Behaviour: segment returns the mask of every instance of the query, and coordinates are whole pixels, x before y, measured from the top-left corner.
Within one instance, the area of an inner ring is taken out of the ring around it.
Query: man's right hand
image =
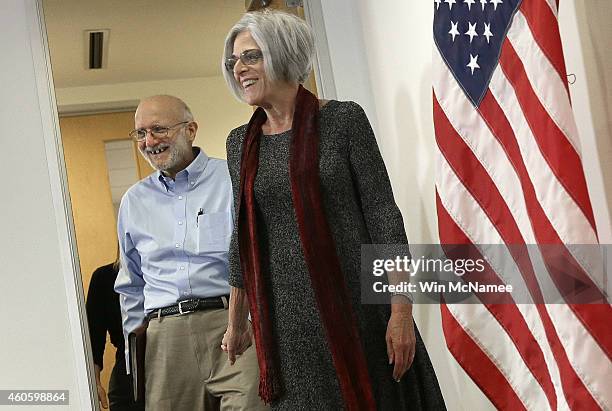
[[[108,407],[108,400],[107,395],[104,389],[101,384],[97,384],[97,392],[100,403],[102,407],[102,408],[107,409]]]
[[[250,347],[252,343],[252,333],[250,324],[248,324],[244,330],[239,330],[234,327],[228,327],[222,340],[221,349],[228,354],[228,359],[231,365],[235,364],[236,356],[240,355]]]

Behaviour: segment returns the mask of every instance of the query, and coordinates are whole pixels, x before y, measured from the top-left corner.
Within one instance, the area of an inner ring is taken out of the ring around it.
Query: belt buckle
[[[179,311],[179,315],[182,315],[194,312],[196,310],[183,310],[182,305],[183,303],[187,303],[192,301],[190,300],[186,300],[182,301],[179,301],[178,304]]]

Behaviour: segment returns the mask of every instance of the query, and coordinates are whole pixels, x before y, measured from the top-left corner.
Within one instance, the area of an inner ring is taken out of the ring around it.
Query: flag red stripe
[[[493,224],[506,244],[526,244],[513,216],[498,189],[480,162],[451,125],[434,96],[434,122],[438,145],[448,162],[464,185],[476,200]],[[594,298],[602,299],[598,289],[584,272],[578,268],[572,272],[573,276],[569,277],[566,272],[550,266],[550,273],[563,296],[572,295],[576,278],[589,285],[589,290],[595,294]],[[527,176],[521,157],[511,156],[510,160],[518,170],[523,185],[527,189],[528,214],[535,215],[532,220],[546,223],[548,220],[535,199],[535,193],[528,190],[532,186]],[[535,303],[541,303],[545,301],[542,296],[530,262],[519,256],[514,258],[519,266],[528,288]],[[547,232],[552,236],[548,239],[554,240],[553,244],[559,244],[555,261],[560,257],[564,257],[564,261],[577,265],[562,243],[549,223]],[[500,109],[498,115],[483,119],[492,127],[496,127],[505,120],[506,126],[502,131],[503,136],[513,132]],[[492,100],[490,91],[484,97]],[[511,153],[513,148],[508,144]],[[541,226],[546,228],[545,223]]]
[[[486,214],[490,217],[493,209],[505,223],[495,225],[506,244],[525,244],[514,219],[497,188],[486,171],[451,125],[434,96],[433,102],[436,137],[439,148],[459,178],[474,197]],[[584,403],[593,400],[588,391],[573,369],[561,344],[546,310],[539,308],[546,334],[555,358],[560,367],[566,370],[561,376],[565,394],[569,402],[575,402]],[[531,267],[528,262],[518,260],[519,268],[535,301],[542,301],[540,291]],[[449,233],[443,230],[448,229],[457,224],[445,213],[444,217],[438,208],[439,229],[441,242],[452,244],[458,242],[461,238],[449,238]],[[522,163],[522,159],[510,159],[514,166]],[[534,372],[534,376],[541,383],[547,380]],[[533,363],[526,363],[530,370],[538,369]],[[506,119],[507,128],[503,134],[511,133],[511,129]],[[542,387],[547,392],[546,382]],[[572,386],[572,390],[564,388]],[[521,347],[517,346],[521,352]]]
[[[524,318],[509,294],[496,294],[493,301],[486,295],[484,299],[478,295],[482,302],[492,302],[484,305],[506,332],[516,347],[519,354],[544,392],[552,410],[557,409],[557,399],[553,383],[542,350],[530,330]],[[441,203],[438,207],[438,215],[444,215],[440,221],[445,223],[440,225],[439,233],[442,244],[472,244],[468,237],[458,227],[445,210],[440,210]],[[474,272],[463,276],[464,280],[470,282],[479,282],[483,284],[499,284],[503,283],[485,259],[485,270],[481,273]],[[482,255],[472,256],[472,259],[482,258]],[[463,249],[460,257],[465,257]]]
[[[541,247],[549,273],[557,286],[562,296],[572,303],[576,280],[583,282],[591,297],[591,301],[603,301],[604,297],[597,286],[582,269],[564,246],[537,200],[534,188],[530,180],[518,148],[518,144],[506,117],[488,90],[480,106],[480,113],[492,132],[504,148],[521,182],[530,220],[536,222],[534,230],[538,243],[558,244],[558,248]],[[497,187],[480,162],[451,125],[434,96],[434,122],[438,145],[448,162],[464,185],[474,197],[497,229],[506,244],[526,244],[513,217]],[[531,265],[528,263],[521,266],[521,271],[535,302],[543,302]],[[596,331],[601,327],[601,322],[589,325]],[[563,265],[558,265],[561,260]]]
[[[499,105],[489,89],[483,98],[479,109],[479,113],[488,125],[493,135],[502,146],[519,179],[521,186],[532,228],[537,241],[540,243],[550,243],[561,244],[560,240],[538,201],[533,184],[530,178],[522,157],[518,143],[512,128],[507,118]]]
[[[569,304],[571,309],[582,323],[589,333],[598,344],[607,356],[609,360],[612,360],[612,333],[609,322],[603,319],[612,319],[612,307],[608,304]]]
[[[536,303],[535,307],[537,308],[543,323],[545,331],[560,372],[561,382],[564,394],[571,409],[582,410],[600,410],[601,408],[594,399],[593,397],[577,374],[570,362],[562,343],[556,333],[550,316],[544,305]]]
[[[537,200],[535,189],[530,179],[521,155],[519,146],[513,131],[505,115],[489,90],[485,95],[478,110],[493,134],[503,147],[521,182],[522,191],[525,198],[527,209],[537,242],[541,244],[559,244],[560,248],[562,243],[546,214]],[[612,308],[608,305],[591,304],[585,305],[570,304],[570,307],[609,358],[612,358],[612,336],[606,323],[600,320],[603,314],[612,319]],[[593,300],[605,300],[604,296],[599,291],[588,275],[580,269],[575,271],[571,274],[587,285],[591,291],[598,294],[593,296]],[[567,283],[568,274],[548,265],[551,275],[556,284],[562,286]],[[571,266],[577,267],[576,263],[564,247],[564,253],[562,257],[569,261]]]
[[[491,236],[506,243],[511,254],[515,243],[536,242],[547,269],[536,277],[529,257],[512,256],[534,300],[539,301],[540,287],[552,280],[568,304],[564,306],[537,304],[518,307],[514,304],[485,306],[489,313],[466,306],[449,305],[441,307],[444,332],[448,348],[468,374],[499,409],[549,408],[561,408],[597,410],[607,406],[608,397],[602,379],[612,351],[612,334],[603,318],[612,318],[612,307],[608,304],[575,305],[578,290],[585,285],[593,299],[603,298],[603,294],[585,270],[592,266],[578,254],[574,257],[565,244],[591,243],[597,239],[596,227],[580,156],[575,127],[569,111],[569,92],[557,18],[559,0],[522,0],[518,14],[508,34],[516,44],[504,38],[498,64],[501,71],[495,74],[491,89],[476,109],[483,120],[474,121],[475,113],[468,113],[472,105],[462,103],[461,91],[443,70],[436,90],[445,113],[434,96],[434,123],[443,173],[435,191],[441,245],[461,242],[484,241]],[[497,273],[487,265],[483,276],[489,283],[504,280],[506,272]],[[480,140],[488,135],[482,127],[489,127],[508,158],[509,165],[495,142]],[[469,52],[465,43],[452,52]],[[526,130],[527,134],[514,135],[514,130]],[[542,64],[547,67],[545,77],[541,77]],[[456,124],[466,141],[455,130],[451,124]],[[452,256],[456,248],[443,249]],[[493,232],[487,235],[482,224]],[[441,60],[438,68],[447,69]],[[510,345],[505,349],[497,343]]]
[[[580,157],[562,132],[550,117],[535,93],[528,79],[523,65],[510,42],[506,40],[503,45],[500,60],[501,68],[513,87],[522,110],[543,156],[553,172],[568,193],[582,211],[596,233],[596,228]]]
[[[451,125],[434,95],[433,103],[435,128],[438,146],[450,165],[466,188],[473,196],[490,219],[492,215],[502,223],[495,225],[502,238],[506,244],[526,244],[512,215],[497,188],[490,178],[486,171]],[[517,309],[513,314],[519,314],[510,318],[503,316],[504,306],[488,306],[489,311],[495,316],[514,342],[521,356],[526,364],[542,387],[552,408],[556,409],[556,399],[553,385],[542,353]],[[516,262],[535,301],[542,302],[543,298],[533,271],[531,263],[525,253],[520,257],[513,253]],[[440,224],[439,233],[441,242],[451,244],[463,244],[471,242],[463,232],[457,229],[453,230],[456,225],[454,221],[448,217],[450,221]],[[512,320],[517,321],[520,317],[520,323],[512,324]],[[441,221],[440,211],[437,216]]]
[[[497,229],[506,243],[515,244],[525,244],[523,239],[510,211],[504,201],[497,187],[491,180],[489,175],[470,149],[449,121],[434,95],[433,104],[435,133],[438,146],[446,159],[466,188],[478,201],[481,207],[493,224]]]
[[[540,316],[546,336],[559,369],[563,391],[566,399],[572,409],[600,410],[599,406],[578,376],[570,363],[564,348],[556,332],[548,312],[543,304],[534,304]],[[439,234],[441,243],[451,244],[461,240],[465,235],[446,211],[440,200],[438,193],[436,191],[436,200],[439,225]],[[478,367],[479,363],[470,363],[463,351],[454,352],[449,345],[450,350],[466,371],[475,381],[478,386],[486,392],[482,386],[486,386],[487,382],[474,379],[483,377],[486,381],[487,376],[472,375],[466,368]],[[444,329],[447,345],[450,338],[446,330]],[[496,399],[489,397],[491,401],[495,403]],[[443,312],[445,307],[441,304]]]
[[[458,134],[449,121],[434,95],[433,105],[436,140],[440,150],[459,179],[476,200],[496,228],[505,243],[524,245],[525,241],[512,214],[495,184],[480,162]],[[531,263],[523,258],[515,258],[530,292],[535,302],[544,302],[540,289],[532,269]]]
[[[515,221],[502,196],[484,168],[463,140],[448,121],[438,102],[434,99],[433,107],[434,111],[434,122],[437,136],[444,136],[436,139],[439,148],[445,159],[465,188],[471,194],[482,210],[490,219],[494,218],[504,223],[496,224],[492,221],[505,244],[524,245],[525,242]],[[535,301],[544,302],[543,297],[532,269],[531,262],[527,259],[517,257],[513,250],[519,247],[509,247],[509,251],[513,256]],[[443,244],[471,244],[469,238],[461,231],[445,231],[442,227],[439,229],[441,238]]]
[[[441,304],[442,324],[446,342],[449,350],[466,372],[495,406],[498,410],[527,410],[500,370],[465,331],[453,316],[445,304]]]
[[[485,352],[473,340],[456,320],[445,304],[441,304],[443,329],[448,348],[463,368],[496,407],[497,409],[506,410],[525,409],[522,402],[503,374]],[[440,238],[442,242],[452,244],[469,243],[469,240],[447,213],[436,191],[436,202],[439,221]],[[510,318],[496,317],[498,320],[507,323]],[[539,347],[536,343],[530,347]]]
[[[561,43],[559,28],[557,19],[550,7],[545,0],[524,0],[519,9],[525,17],[536,42],[542,51],[551,63],[559,75],[566,89],[569,98],[569,93],[566,68]]]

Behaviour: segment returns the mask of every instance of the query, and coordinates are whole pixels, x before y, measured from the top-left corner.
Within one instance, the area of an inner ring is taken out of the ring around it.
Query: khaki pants
[[[259,373],[255,349],[253,345],[231,366],[220,346],[228,322],[228,311],[223,308],[196,312],[181,316],[169,316],[151,320],[147,330],[147,342],[145,360],[146,393],[145,402],[147,411],[163,411],[258,410],[268,410],[259,397],[258,392]]]

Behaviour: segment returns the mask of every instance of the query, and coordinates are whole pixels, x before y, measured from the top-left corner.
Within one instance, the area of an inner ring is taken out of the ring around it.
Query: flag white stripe
[[[546,396],[540,385],[527,367],[512,341],[497,321],[484,306],[477,304],[466,304],[456,305],[450,304],[446,306],[461,326],[492,361],[504,376],[517,395],[528,410],[549,410],[550,406]]]
[[[525,118],[511,84],[499,66],[494,71],[489,88],[508,120],[518,142],[525,165],[530,178],[535,188],[536,195],[545,212],[562,241],[569,244],[595,244],[597,240],[593,230],[581,210],[559,182],[541,153],[530,128]]]
[[[567,306],[562,304],[548,305],[547,308],[563,347],[566,349],[570,363],[594,397],[597,397],[599,403],[609,406],[611,402],[605,391],[609,369],[609,363],[605,354]],[[503,241],[484,212],[456,176],[440,152],[436,149],[438,170],[437,174],[440,200],[449,214],[474,244],[499,244]],[[537,342],[544,354],[545,361],[555,387],[560,409],[565,409],[566,403],[560,381],[559,372],[543,328],[543,324],[534,306],[520,304],[519,308]],[[539,283],[550,283],[549,277],[542,268],[537,275]],[[473,218],[471,224],[462,224],[456,216],[469,214]],[[500,364],[506,360],[502,356],[493,358],[495,364]],[[589,364],[587,373],[584,369],[584,364]],[[561,299],[558,293],[552,298]],[[561,310],[554,310],[555,307],[565,307]],[[473,335],[477,331],[471,330],[469,335]],[[557,290],[553,287],[545,287],[549,289]],[[487,339],[487,335],[480,338]]]
[[[530,304],[517,304],[517,306],[527,324],[527,325],[542,351],[555,391],[557,402],[557,407],[559,411],[570,409],[564,394],[561,382],[560,371],[551,349],[550,344],[546,335],[540,314],[534,305]]]
[[[473,244],[504,244],[497,231],[479,205],[455,174],[441,152],[436,149],[436,164],[437,168],[436,179],[436,185],[438,188],[438,194],[443,205],[451,217]],[[459,216],[468,215],[472,218],[469,223],[464,222]]]
[[[433,58],[434,75],[433,85],[439,104],[453,127],[471,149],[492,179],[507,205],[526,243],[531,244],[537,243],[532,229],[523,194],[515,188],[521,186],[520,181],[505,152],[485,123],[461,90],[436,49],[434,49]],[[555,230],[565,244],[597,244],[596,236],[581,210],[559,182],[541,153],[521,110],[511,85],[504,77],[500,65],[495,70],[490,87],[494,96],[510,123],[518,141],[527,170],[536,192],[537,197]],[[600,260],[596,255],[597,249],[582,247],[577,254],[575,250],[570,250],[577,261],[599,287],[603,290],[604,274]],[[561,216],[573,214],[582,224],[572,224]],[[558,213],[560,205],[566,209],[568,214]],[[551,280],[542,285],[547,290],[552,284]],[[496,86],[496,82],[501,82],[501,86]],[[495,92],[500,88],[504,92]],[[516,132],[523,130],[523,135]],[[519,124],[520,128],[513,125]]]
[[[531,233],[531,228],[524,198],[521,192],[515,188],[520,187],[520,181],[505,152],[480,115],[474,108],[458,85],[452,74],[443,62],[436,48],[433,54],[433,85],[436,96],[441,107],[453,127],[475,154],[497,187],[519,227],[519,229],[527,243],[536,243],[535,238]]]
[[[593,397],[600,395],[598,384],[594,385],[590,378],[594,374],[590,372],[593,364],[598,365],[604,363],[609,363],[607,357],[587,330],[571,310],[567,304],[546,304],[546,309],[553,324],[554,330],[560,340],[561,344],[567,355],[570,364]],[[530,249],[530,256],[538,283],[544,294],[548,296],[547,301],[563,301],[561,294],[551,281],[550,276],[546,269],[541,253],[534,249]],[[536,329],[533,322],[534,318],[528,324],[540,346],[543,350],[556,391],[558,400],[565,394],[559,378],[559,370],[552,354],[552,350],[544,334],[536,335]],[[585,373],[583,367],[586,356],[591,359],[585,363],[589,365],[589,372]],[[554,361],[555,367],[551,369],[552,363],[548,361]],[[565,307],[561,310],[557,310],[556,307]],[[538,323],[543,327],[540,317]],[[605,376],[599,381],[606,381]],[[518,308],[523,312],[523,306]],[[546,343],[546,349],[541,345]],[[534,311],[536,307],[530,306]],[[524,318],[528,318],[524,312]],[[566,402],[565,396],[562,402]],[[589,374],[589,378],[584,377]]]
[[[557,5],[555,0],[544,0],[548,5],[551,9],[554,15],[558,18],[558,12]]]
[[[542,155],[521,109],[511,84],[505,77],[499,66],[494,72],[490,85],[490,90],[509,122],[517,139],[522,156],[530,179],[534,185],[536,196],[551,224],[561,240],[565,244],[597,244],[597,238],[590,224],[582,211],[559,182]],[[584,247],[578,248],[567,247],[569,251],[584,270],[600,289],[604,289],[605,275],[597,247]],[[522,234],[524,225],[519,224]]]
[[[504,253],[501,246],[486,247],[489,245],[500,245],[505,244],[503,240],[487,215],[456,175],[440,151],[436,150],[437,183],[440,200],[449,214],[465,234],[487,259],[491,267],[505,284],[513,284],[513,293],[514,300],[527,303],[533,301],[517,265],[508,252]],[[463,215],[468,215],[472,218],[469,224],[462,223],[459,217]]]
[[[544,367],[543,363],[525,363],[520,354],[526,347],[521,344],[519,350],[511,340],[515,333],[530,332],[543,353],[546,366],[554,387],[558,410],[569,410],[560,376],[572,380],[572,373],[563,374],[558,364],[573,368],[592,397],[605,409],[610,409],[612,392],[608,387],[610,360],[568,305],[550,305],[543,307],[549,315],[541,316],[536,306],[527,304],[516,305],[528,328],[509,335],[497,320],[483,305],[450,305],[444,315],[451,315],[499,369],[527,409],[550,409],[547,395],[534,377],[545,370],[538,369],[534,375],[526,365]],[[440,107],[446,118],[439,121],[448,121],[497,187],[524,239],[529,243],[536,242],[518,175],[502,147],[454,79],[438,50],[433,49],[434,91]],[[540,150],[510,83],[497,65],[490,86],[493,95],[507,119],[517,139],[520,155],[527,171],[527,175],[534,187],[536,198],[561,241],[567,244],[597,244],[597,238],[585,214],[557,178]],[[571,144],[580,156],[578,135],[565,86],[565,79],[560,77],[535,41],[523,14],[518,11],[509,30],[508,39],[525,67],[527,78],[540,102],[566,139],[562,144]],[[501,236],[486,212],[471,194],[480,181],[472,180],[463,183],[438,148],[436,155],[438,193],[441,205],[473,244],[502,243]],[[543,258],[537,250],[530,252],[538,283],[547,290],[548,296],[559,294],[544,266],[536,267]],[[548,13],[545,3],[557,17],[557,6],[555,0],[534,0],[542,3],[527,5],[534,11]],[[567,352],[567,360],[556,361],[545,331],[555,333],[554,338],[559,338],[554,353]],[[577,384],[567,388],[567,397],[574,398],[574,387],[578,390],[577,399],[585,394]],[[512,261],[510,269],[492,264],[496,272],[517,271],[516,264]],[[584,263],[592,256],[577,259],[590,275],[592,267]],[[455,137],[437,135],[439,139],[452,138],[451,144],[456,144]],[[482,376],[477,378],[486,387],[487,381]],[[576,167],[575,173],[582,172],[581,167]],[[595,283],[602,287],[596,276]],[[524,358],[532,359],[531,353]],[[503,392],[499,399],[503,403]],[[478,366],[472,363],[465,366]]]
[[[539,100],[545,108],[551,118],[564,134],[569,142],[580,156],[581,150],[577,129],[565,86],[566,79],[562,79],[540,48],[535,40],[524,15],[520,11],[515,14],[514,19],[507,36],[524,66],[528,78]]]
[[[599,405],[605,410],[612,410],[612,391],[610,387],[610,361],[599,345],[585,328],[582,323],[575,315],[568,305],[564,304],[545,305],[567,355],[570,363],[588,390]]]
[[[435,48],[432,56],[434,68],[433,87],[440,106],[453,127],[475,154],[500,192],[510,211],[526,244],[537,244],[531,225],[522,191],[515,189],[521,186],[519,179],[503,148],[491,133],[488,127],[461,90]],[[521,110],[511,85],[503,76],[501,67],[497,66],[490,85],[494,96],[511,125],[517,138],[527,170],[536,192],[536,196],[550,220],[553,227],[565,244],[596,244],[596,236],[582,212],[560,184],[542,156]],[[599,287],[603,287],[603,270],[596,264],[601,261],[593,256],[596,248],[587,249],[583,247],[580,254],[574,253],[574,257]],[[572,211],[583,224],[574,226],[560,216],[567,215],[559,212],[560,206]],[[541,278],[543,290],[547,290],[554,286],[551,277]],[[469,213],[458,213],[455,217],[461,225],[466,226],[461,221],[462,216],[473,216]],[[495,244],[495,242],[480,241],[480,244]],[[580,233],[580,238],[574,234],[576,230]],[[504,91],[496,92],[497,88]],[[570,230],[563,231],[567,226]]]
[[[559,128],[569,142],[580,156],[580,144],[572,110],[565,86],[566,79],[562,79],[538,45],[531,31],[524,15],[519,10],[516,14],[507,36],[524,65],[527,77],[539,100],[545,108],[551,118]],[[598,256],[598,249],[594,247],[571,248],[570,251],[586,272],[588,272],[598,286],[602,289],[604,273],[601,260]],[[586,244],[597,244],[596,233],[590,228],[591,236]],[[572,241],[563,241],[568,244]],[[581,243],[579,239],[574,242]]]
[[[457,222],[457,215],[469,215],[473,217],[472,224],[466,225],[457,224],[473,244],[501,244],[503,241],[484,212],[458,179],[440,152],[436,149],[437,159],[437,179],[438,193],[441,202],[449,215]],[[516,304],[519,310],[523,316],[531,332],[543,353],[556,393],[559,410],[569,409],[563,393],[558,367],[548,341],[541,318],[536,308],[529,304]],[[547,282],[551,283],[549,277]]]

